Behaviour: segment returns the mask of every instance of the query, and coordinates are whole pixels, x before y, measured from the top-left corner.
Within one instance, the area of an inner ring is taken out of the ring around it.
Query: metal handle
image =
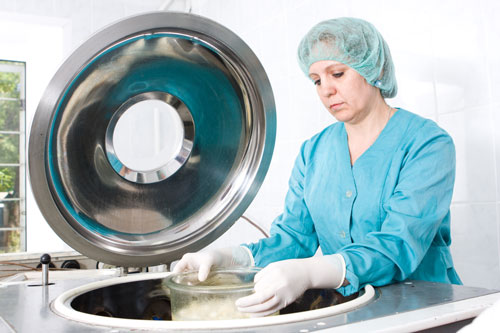
[[[40,259],[40,263],[42,264],[42,285],[49,285],[49,267],[51,260],[51,258],[49,254],[43,254]]]

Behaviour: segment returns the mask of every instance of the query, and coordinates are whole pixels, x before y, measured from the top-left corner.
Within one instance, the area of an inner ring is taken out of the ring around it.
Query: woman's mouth
[[[343,105],[345,103],[341,102],[339,103],[335,103],[330,105],[330,109],[336,110],[340,109]]]

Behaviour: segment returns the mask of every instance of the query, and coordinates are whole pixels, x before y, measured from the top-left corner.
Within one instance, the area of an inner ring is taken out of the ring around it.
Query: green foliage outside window
[[[19,111],[21,107],[19,103],[20,93],[18,88],[20,83],[20,76],[18,73],[6,72],[0,72],[0,105],[0,130],[7,131],[19,131]],[[18,163],[19,159],[19,135],[0,134],[0,163]],[[17,175],[17,169],[11,168],[0,168],[0,192],[14,192]]]
[[[1,169],[0,170],[0,192],[11,192],[14,186],[14,178],[11,173],[9,169],[5,168]]]
[[[21,76],[20,72],[0,71],[0,179],[0,214],[0,253],[5,252],[16,252],[21,251],[21,245],[20,240],[21,234],[21,230],[6,229],[2,230],[2,228],[20,228],[20,194],[19,189],[20,177],[19,172],[20,168],[16,164],[20,163],[20,148],[19,144],[20,140],[21,123],[20,112],[22,110],[20,90]],[[17,66],[23,63],[0,61],[0,65]]]

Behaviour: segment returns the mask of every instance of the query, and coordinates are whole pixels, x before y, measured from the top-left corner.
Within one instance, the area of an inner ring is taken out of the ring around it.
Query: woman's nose
[[[320,93],[323,96],[328,97],[332,95],[336,94],[337,90],[335,84],[333,83],[329,80],[324,80],[321,82],[319,94]]]

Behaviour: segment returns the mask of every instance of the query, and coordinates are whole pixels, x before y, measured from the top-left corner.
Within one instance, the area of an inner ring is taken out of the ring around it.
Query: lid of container
[[[198,294],[205,293],[205,294],[244,291],[246,290],[253,291],[255,275],[260,271],[260,268],[254,267],[233,267],[231,268],[219,268],[211,270],[204,281],[199,281],[198,276],[198,271],[190,271],[171,274],[165,281],[166,286],[171,290],[176,290],[182,292],[194,292]]]
[[[274,145],[276,124],[274,102],[271,87],[262,65],[247,45],[231,31],[212,21],[192,14],[168,12],[154,12],[128,18],[112,25],[95,34],[72,54],[58,70],[48,86],[39,104],[32,125],[29,144],[29,170],[32,189],[39,207],[52,229],[72,248],[98,261],[121,266],[149,266],[176,260],[189,251],[197,251],[210,243],[223,233],[240,217],[254,197],[268,169]]]

